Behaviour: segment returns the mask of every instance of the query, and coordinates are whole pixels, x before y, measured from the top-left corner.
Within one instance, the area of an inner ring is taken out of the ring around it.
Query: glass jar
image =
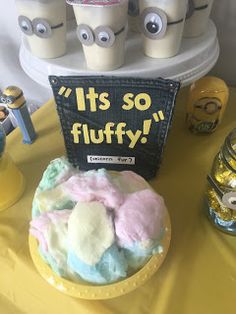
[[[221,230],[236,236],[236,129],[232,129],[234,130],[227,136],[223,145],[220,151],[216,156],[214,160],[211,172],[208,176],[207,201],[208,205],[208,212],[210,219],[216,227],[217,227]]]

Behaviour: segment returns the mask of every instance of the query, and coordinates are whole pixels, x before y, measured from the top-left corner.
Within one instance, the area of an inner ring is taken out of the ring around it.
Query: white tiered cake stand
[[[102,75],[123,76],[149,78],[155,78],[160,77],[180,81],[183,86],[188,85],[208,73],[217,61],[219,54],[219,47],[216,28],[213,22],[209,20],[208,28],[205,34],[199,37],[193,38],[184,38],[178,55],[174,57],[166,59],[154,59],[144,56],[142,52],[141,39],[140,34],[129,32],[126,47],[126,55],[125,64],[119,69],[109,72],[95,72],[87,69],[86,64],[81,46],[76,36],[76,29],[75,20],[68,23],[68,45],[67,54],[62,57],[54,59],[40,59],[32,55],[25,40],[23,40],[20,50],[20,62],[23,69],[33,80],[46,87],[49,87],[48,75],[66,76],[73,75],[85,76],[92,75]]]

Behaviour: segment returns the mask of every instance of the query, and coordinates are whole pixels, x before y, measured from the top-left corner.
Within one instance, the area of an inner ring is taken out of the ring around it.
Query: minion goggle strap
[[[186,19],[187,19],[191,18],[194,13],[194,11],[199,11],[204,10],[208,8],[209,4],[207,4],[197,7],[196,8],[193,0],[188,0],[187,8]]]
[[[169,22],[168,21],[166,13],[160,9],[155,7],[149,7],[151,8],[147,8],[142,12],[141,17],[141,30],[144,35],[148,38],[153,40],[160,39],[164,37],[168,26],[174,25],[177,24],[184,22],[183,18],[177,21]]]
[[[212,176],[208,175],[207,178],[208,181],[210,185],[213,189],[217,195],[221,203],[226,207],[230,209],[235,211],[236,209],[236,191],[232,191],[230,192],[224,193],[217,184],[215,180],[214,180]]]
[[[134,17],[140,16],[139,15],[140,12],[139,7],[139,0],[129,0],[128,7],[128,12],[129,16]]]
[[[36,18],[31,21],[30,19],[25,16],[22,16],[22,15],[18,17],[18,23],[20,27],[22,32],[26,35],[31,36],[34,34],[39,37],[42,38],[48,38],[52,36],[52,30],[57,29],[63,26],[65,24],[61,23],[59,24],[54,26],[50,25],[50,23],[45,19],[40,18]]]
[[[122,27],[118,32],[114,32],[110,27],[106,26],[100,26],[98,27],[93,31],[88,25],[84,24],[80,24],[77,28],[77,35],[81,43],[86,46],[90,46],[94,44],[95,43],[99,46],[105,48],[109,48],[113,46],[115,42],[116,37],[120,34],[125,31],[125,27]]]
[[[201,98],[200,100],[195,103],[194,107],[202,110],[209,115],[210,115],[214,114],[222,109],[222,105],[220,101],[216,98],[212,98],[212,100],[209,100],[209,98]]]
[[[0,95],[0,99],[1,103],[8,104],[12,104],[17,100],[23,96],[23,92],[21,92],[18,96],[14,97],[15,96],[8,96],[4,94],[2,94]]]

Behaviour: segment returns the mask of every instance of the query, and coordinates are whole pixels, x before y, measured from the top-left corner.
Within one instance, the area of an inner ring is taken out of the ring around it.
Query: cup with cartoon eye
[[[167,1],[159,0],[139,0],[140,12],[140,28],[142,33],[144,53],[148,56],[154,58],[167,58],[175,56],[179,51],[181,44],[187,5],[187,0],[165,0]]]
[[[18,12],[18,23],[20,28],[28,43],[30,51],[37,57],[42,58],[56,58],[66,54],[66,2],[63,0],[16,0],[16,5]]]
[[[109,1],[103,0],[98,1],[94,0],[93,1],[85,0],[67,0],[67,3],[73,5],[77,23],[77,36],[83,47],[83,49],[88,68],[97,71],[108,71],[116,69],[122,66],[124,62],[125,40],[127,31],[128,9],[128,0],[113,0]]]
[[[139,15],[140,12],[139,7],[139,0],[129,0],[128,7],[128,16],[129,28],[130,30],[135,32],[139,32],[139,20],[140,16]]]
[[[184,37],[196,37],[202,35],[207,29],[209,18],[214,0],[188,0],[187,7],[187,11],[184,30]]]

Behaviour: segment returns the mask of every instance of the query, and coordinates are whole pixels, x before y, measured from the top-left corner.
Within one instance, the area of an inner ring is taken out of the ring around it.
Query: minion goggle
[[[167,27],[173,25],[178,24],[184,22],[184,18],[181,19],[176,21],[170,22],[168,22],[168,19],[166,13],[160,9],[155,7],[149,7],[151,8],[147,8],[142,12],[141,17],[141,30],[142,32],[147,38],[155,40],[156,39],[160,39],[164,37],[167,30]]]
[[[34,34],[39,37],[42,38],[50,38],[52,35],[52,30],[60,28],[65,24],[61,23],[53,26],[45,19],[40,18],[36,18],[31,21],[30,19],[25,16],[19,16],[18,19],[18,23],[20,27],[22,32],[26,35],[31,36]]]
[[[197,7],[196,8],[193,0],[188,0],[187,8],[186,19],[187,19],[191,18],[194,13],[194,11],[199,11],[204,10],[208,8],[209,4],[207,4]]]
[[[125,31],[125,27],[121,28],[119,31],[115,32],[109,27],[107,26],[100,26],[98,27],[93,31],[88,25],[84,24],[80,24],[77,28],[77,35],[81,43],[86,46],[90,46],[94,44],[95,43],[99,46],[104,48],[108,48],[112,47],[115,42],[117,36],[123,32]]]
[[[128,7],[128,14],[133,17],[135,17],[139,16],[140,11],[139,8],[139,4],[138,0],[129,0]]]
[[[15,101],[22,97],[23,96],[23,92],[22,92],[17,96],[8,96],[4,94],[2,94],[0,95],[0,99],[1,103],[7,104],[9,105],[15,103]]]
[[[202,109],[203,111],[209,115],[210,115],[214,114],[222,109],[222,105],[220,101],[216,98],[209,100],[209,98],[202,98],[194,104],[194,108]]]
[[[214,190],[217,195],[220,202],[226,207],[230,209],[235,211],[236,209],[236,191],[232,191],[225,193],[222,191],[215,181],[212,176],[208,175],[207,178],[209,183]]]

